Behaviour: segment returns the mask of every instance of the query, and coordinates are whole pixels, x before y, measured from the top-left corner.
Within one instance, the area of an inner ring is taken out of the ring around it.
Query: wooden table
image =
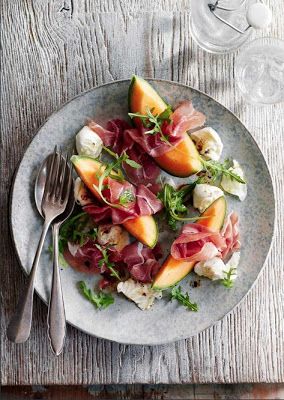
[[[235,84],[234,73],[235,54],[216,56],[205,53],[192,42],[189,32],[189,0],[183,0],[103,0],[29,0],[5,1],[2,20],[3,58],[5,67],[2,73],[2,125],[3,140],[1,192],[1,246],[2,250],[1,287],[4,310],[1,317],[2,384],[102,384],[129,383],[280,382],[284,380],[283,295],[284,270],[283,235],[283,153],[284,105],[258,107],[246,104]],[[94,86],[122,78],[129,78],[134,72],[146,77],[164,78],[188,84],[211,95],[235,113],[249,129],[264,153],[273,177],[278,213],[274,244],[259,280],[242,303],[230,314],[211,328],[192,338],[168,345],[151,347],[121,345],[93,338],[69,326],[65,353],[56,359],[51,353],[46,334],[46,307],[36,296],[31,339],[24,344],[15,345],[8,342],[5,336],[6,325],[16,305],[16,301],[25,279],[16,259],[8,231],[8,196],[14,169],[21,158],[25,148],[40,126],[51,113],[72,97]],[[277,0],[269,0],[274,16],[273,24],[265,34],[284,38],[284,2]]]

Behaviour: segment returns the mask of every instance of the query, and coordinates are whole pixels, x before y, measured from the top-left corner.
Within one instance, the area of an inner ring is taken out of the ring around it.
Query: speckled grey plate
[[[255,141],[241,122],[227,109],[208,96],[192,88],[168,81],[151,80],[152,84],[169,103],[174,104],[183,99],[192,99],[195,107],[207,116],[207,123],[218,131],[224,144],[223,157],[232,156],[238,160],[244,168],[249,185],[247,199],[242,203],[228,196],[229,210],[235,209],[239,214],[242,243],[241,261],[239,268],[239,275],[234,288],[229,290],[218,283],[203,279],[199,288],[191,288],[189,282],[195,278],[193,273],[181,283],[185,289],[190,291],[192,299],[198,303],[199,309],[198,313],[190,312],[165,299],[156,302],[151,310],[143,312],[122,296],[117,296],[114,305],[103,311],[98,311],[77,292],[76,283],[83,278],[93,287],[94,278],[77,273],[71,267],[61,270],[67,321],[79,329],[92,335],[123,343],[152,345],[165,343],[189,337],[194,335],[218,321],[234,308],[247,293],[256,280],[264,263],[270,247],[273,234],[275,207],[272,183],[266,163]],[[127,117],[127,94],[129,81],[119,81],[95,88],[75,98],[51,116],[41,128],[29,146],[21,162],[15,178],[11,203],[11,228],[18,257],[25,272],[29,273],[43,222],[36,211],[33,195],[34,183],[37,171],[42,160],[57,144],[65,148],[73,144],[74,136],[90,117],[102,123],[113,117]],[[36,283],[36,291],[46,303],[49,297],[51,278],[51,262],[46,243],[45,250],[41,258]],[[169,233],[161,232],[165,250],[170,245]]]

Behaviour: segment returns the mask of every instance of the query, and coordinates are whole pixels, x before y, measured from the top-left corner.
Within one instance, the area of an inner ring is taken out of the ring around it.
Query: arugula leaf
[[[119,203],[124,206],[134,201],[135,199],[135,197],[131,190],[127,189],[120,195],[119,199]]]
[[[201,159],[202,164],[205,171],[209,173],[211,177],[211,181],[213,182],[220,178],[223,175],[227,176],[234,180],[235,180],[240,183],[245,184],[245,180],[231,170],[230,169],[232,165],[231,160],[227,159],[222,163],[217,161]]]
[[[119,273],[115,268],[115,264],[109,260],[108,248],[104,248],[98,244],[95,244],[96,246],[100,251],[102,255],[102,259],[98,262],[99,267],[102,268],[104,264],[111,272],[111,274],[110,275],[121,281],[121,279]]]
[[[182,293],[181,287],[174,286],[172,289],[171,294],[171,300],[174,299],[178,301],[178,302],[189,310],[196,312],[198,311],[198,307],[197,303],[192,303],[189,298],[189,294],[187,293]]]
[[[59,236],[59,252],[63,253],[68,241],[71,241],[80,245],[83,245],[86,240],[90,238],[91,239],[95,239],[97,236],[97,228],[93,227],[87,229],[89,222],[90,224],[90,217],[86,212],[82,212],[73,216],[72,216],[63,223],[60,229]]]
[[[132,167],[132,168],[139,169],[142,167],[140,164],[131,159],[127,158],[126,160],[125,158],[125,163]]]
[[[232,288],[234,284],[234,279],[233,281],[232,276],[236,275],[236,269],[237,268],[233,267],[228,271],[224,271],[222,272],[226,275],[225,276],[221,281],[222,285],[228,288]]]
[[[93,304],[99,309],[104,309],[114,303],[114,299],[112,295],[101,291],[97,294],[93,292],[92,291],[91,289],[87,287],[86,283],[84,281],[80,281],[79,283],[78,281],[78,286],[83,296]]]
[[[186,217],[183,215],[187,212],[187,208],[184,203],[191,195],[193,190],[196,185],[196,182],[189,184],[184,186],[179,189],[175,189],[172,185],[166,183],[163,187],[163,189],[159,192],[157,196],[163,203],[165,209],[167,222],[172,230],[177,230],[177,221],[194,221],[199,217]]]
[[[172,122],[170,118],[172,111],[171,107],[168,105],[166,109],[163,112],[158,115],[154,115],[153,112],[155,108],[149,109],[148,107],[145,115],[138,113],[128,113],[128,114],[131,119],[135,118],[139,118],[142,122],[144,127],[147,128],[152,128],[147,131],[144,133],[150,135],[154,135],[159,134],[162,141],[163,141],[170,145],[169,139],[168,136],[163,133],[161,128],[162,124],[166,121],[170,124]]]

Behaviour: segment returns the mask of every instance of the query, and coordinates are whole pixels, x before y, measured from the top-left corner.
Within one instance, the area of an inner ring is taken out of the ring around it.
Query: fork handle
[[[59,229],[59,224],[55,223],[52,225],[53,241],[53,271],[51,293],[48,312],[48,333],[50,341],[51,347],[55,355],[59,355],[63,349],[66,333],[66,322],[64,305],[62,289],[60,278],[60,272],[58,259],[59,251],[58,247]]]
[[[26,341],[29,337],[31,328],[32,318],[33,305],[34,283],[37,269],[45,238],[51,221],[47,219],[44,223],[41,235],[36,252],[33,263],[27,286],[24,289],[19,298],[15,313],[14,314],[11,319],[7,329],[7,336],[10,341],[17,343],[21,343]]]

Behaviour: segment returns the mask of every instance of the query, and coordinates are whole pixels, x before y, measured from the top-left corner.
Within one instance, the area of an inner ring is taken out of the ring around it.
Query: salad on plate
[[[71,157],[77,176],[75,182],[75,196],[77,205],[73,214],[61,227],[59,244],[61,264],[70,266],[82,274],[101,276],[99,281],[95,278],[93,288],[78,278],[78,289],[86,299],[93,303],[96,308],[103,309],[114,303],[116,292],[134,303],[142,310],[147,310],[162,298],[172,300],[192,311],[198,311],[198,306],[187,292],[177,284],[192,271],[198,275],[219,283],[229,289],[234,287],[240,255],[239,216],[232,210],[228,210],[226,197],[230,195],[245,201],[247,186],[243,170],[237,160],[229,159],[221,161],[223,145],[220,135],[211,127],[206,125],[206,115],[195,109],[191,100],[183,99],[177,104],[167,104],[147,81],[134,75],[129,88],[129,112],[125,120],[111,118],[104,127],[90,119],[75,137],[77,154]],[[168,253],[159,239],[159,231],[176,232]]]

